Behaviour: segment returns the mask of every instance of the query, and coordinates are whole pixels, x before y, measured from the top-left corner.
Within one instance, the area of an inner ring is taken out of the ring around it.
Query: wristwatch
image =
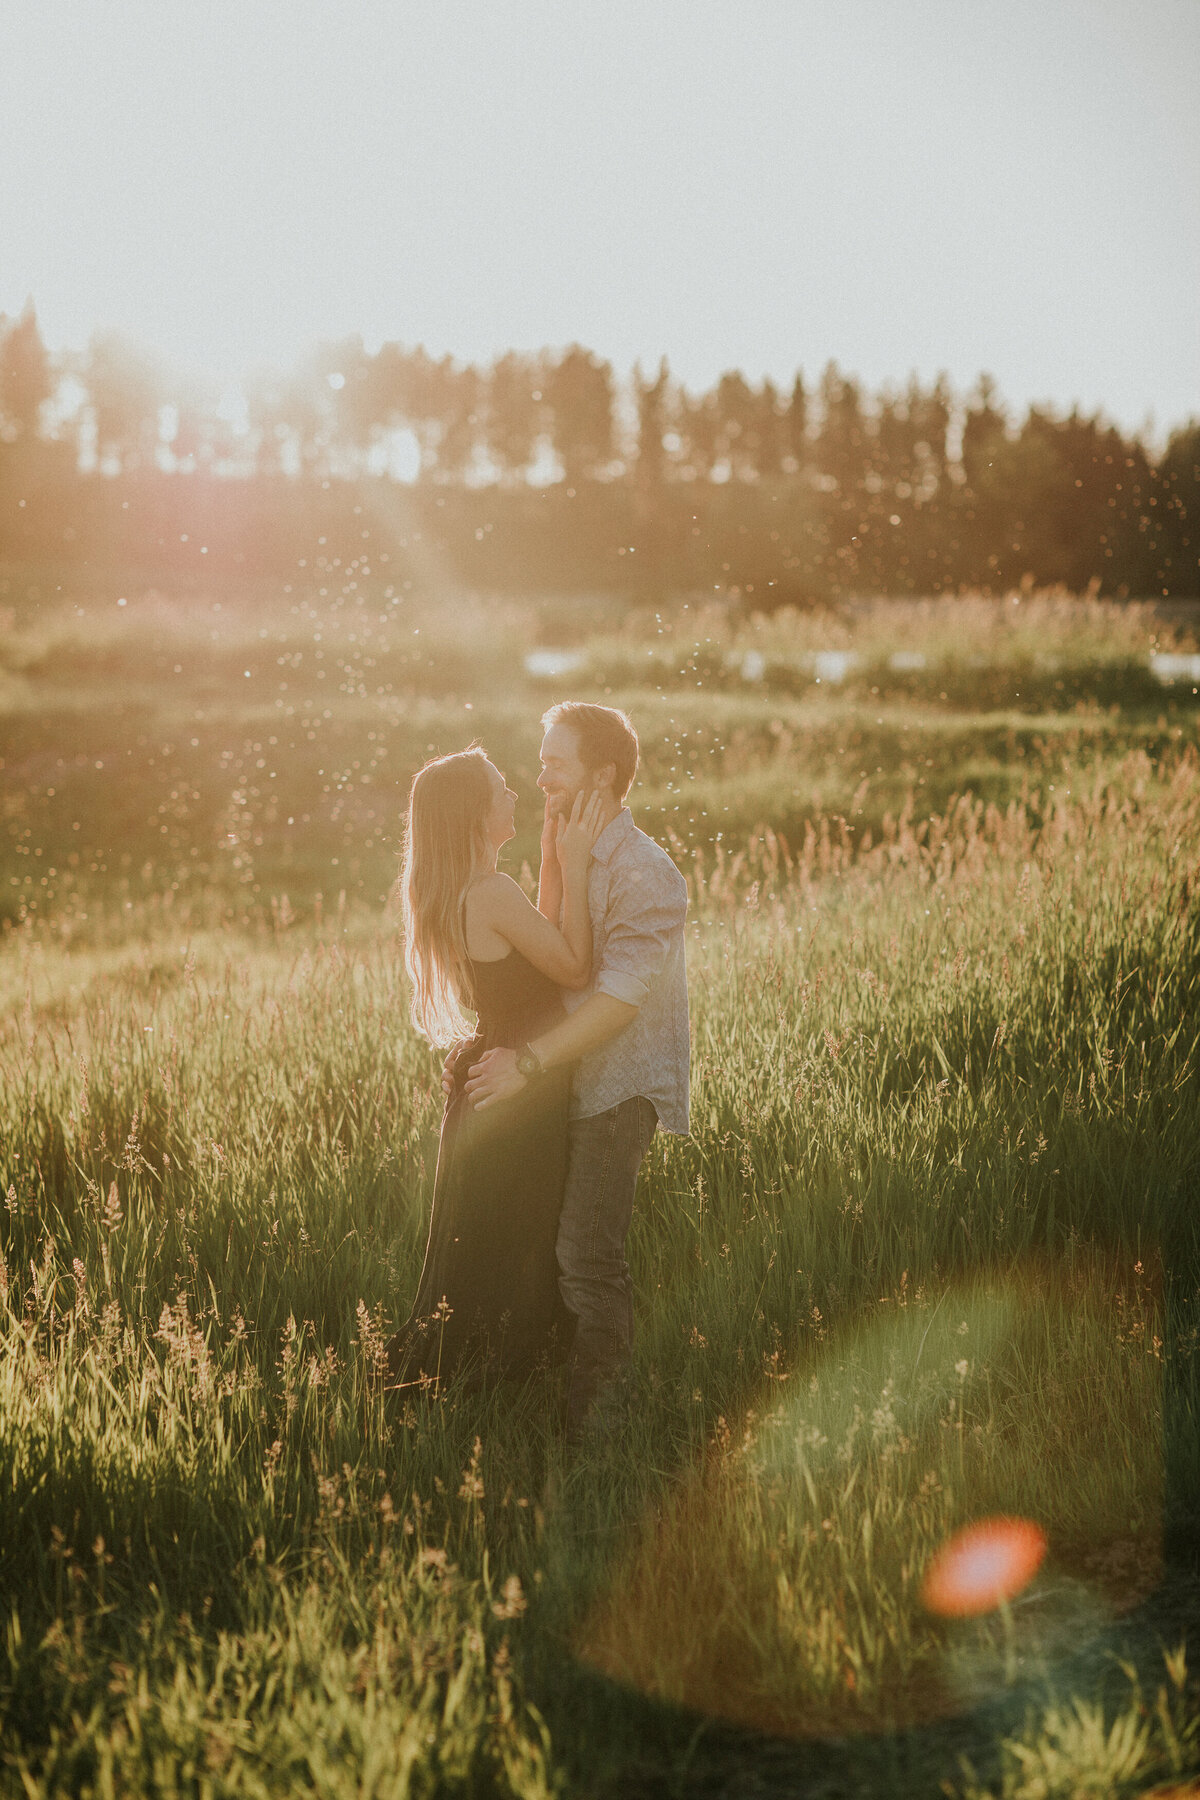
[[[516,1065],[518,1072],[529,1080],[544,1073],[544,1065],[528,1043],[519,1046],[516,1052]]]

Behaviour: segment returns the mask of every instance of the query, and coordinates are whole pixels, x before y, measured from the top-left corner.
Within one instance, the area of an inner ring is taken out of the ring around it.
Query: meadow
[[[1200,1329],[1200,714],[1190,680],[1160,686],[1149,656],[1195,650],[1186,621],[1054,594],[755,618],[706,602],[659,615],[404,598],[356,568],[330,592],[73,590],[9,571],[0,654],[3,939],[0,943],[0,1494],[0,1791],[16,1794],[629,1795],[791,1793],[1042,1797],[1131,1794],[1200,1769],[1200,1597],[1189,1554],[1200,1476],[1195,1350]],[[535,852],[537,713],[564,689],[627,704],[644,738],[634,816],[671,846],[690,883],[693,1133],[651,1146],[629,1248],[638,1306],[637,1399],[619,1439],[576,1461],[564,1455],[553,1378],[485,1393],[391,1391],[382,1347],[416,1287],[439,1118],[438,1058],[412,1033],[389,893],[408,778],[425,755],[481,738],[522,794],[514,872]],[[999,1513],[1033,1519],[1050,1540],[1040,1573],[1004,1613],[948,1621],[921,1604],[923,1571],[957,1526]],[[580,660],[540,678],[525,660],[535,649]]]

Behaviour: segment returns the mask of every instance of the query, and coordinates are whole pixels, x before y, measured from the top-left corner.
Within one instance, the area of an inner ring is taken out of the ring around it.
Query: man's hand
[[[505,1048],[497,1048],[488,1052],[476,1063],[470,1066],[465,1091],[474,1110],[481,1110],[512,1098],[526,1087],[528,1079],[517,1070],[516,1051]]]

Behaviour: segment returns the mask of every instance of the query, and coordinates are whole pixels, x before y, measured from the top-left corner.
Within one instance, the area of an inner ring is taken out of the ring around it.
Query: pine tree
[[[664,437],[669,426],[670,386],[667,360],[664,356],[660,361],[658,373],[653,381],[643,375],[639,365],[635,368],[633,382],[638,414],[638,430],[636,460],[636,473],[639,486],[644,490],[656,490],[662,483],[666,468]]]
[[[32,300],[28,300],[19,318],[5,331],[0,321],[0,429],[11,439],[31,439],[37,435],[41,408],[54,389],[50,360],[41,337]]]
[[[158,440],[158,411],[163,389],[161,373],[140,347],[116,332],[95,335],[89,345],[84,376],[94,416],[98,457],[115,459],[124,471],[152,460]]]
[[[484,382],[484,432],[487,451],[500,473],[502,481],[522,480],[536,456],[538,438],[543,428],[545,413],[543,391],[545,375],[540,358],[509,352],[499,358],[488,372]]]
[[[611,461],[614,453],[613,399],[614,391],[611,365],[574,343],[548,371],[547,399],[552,422],[553,443],[568,484],[574,485],[600,474]]]
[[[844,500],[861,491],[867,467],[867,444],[860,389],[855,379],[841,375],[832,360],[823,373],[821,383],[822,414],[817,445],[817,460],[822,473],[833,479]]]
[[[785,426],[787,453],[795,473],[803,472],[809,464],[811,450],[808,433],[808,397],[802,372],[796,373],[787,407]]]

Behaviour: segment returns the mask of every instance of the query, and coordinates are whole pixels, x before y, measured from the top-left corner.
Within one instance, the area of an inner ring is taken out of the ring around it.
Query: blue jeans
[[[625,1255],[625,1242],[631,1221],[639,1167],[657,1127],[655,1107],[643,1097],[635,1097],[597,1115],[571,1120],[568,1129],[568,1168],[556,1246],[561,1296],[577,1322],[567,1404],[568,1429],[578,1430],[597,1398],[621,1376],[631,1361],[633,1337],[632,1283]]]

